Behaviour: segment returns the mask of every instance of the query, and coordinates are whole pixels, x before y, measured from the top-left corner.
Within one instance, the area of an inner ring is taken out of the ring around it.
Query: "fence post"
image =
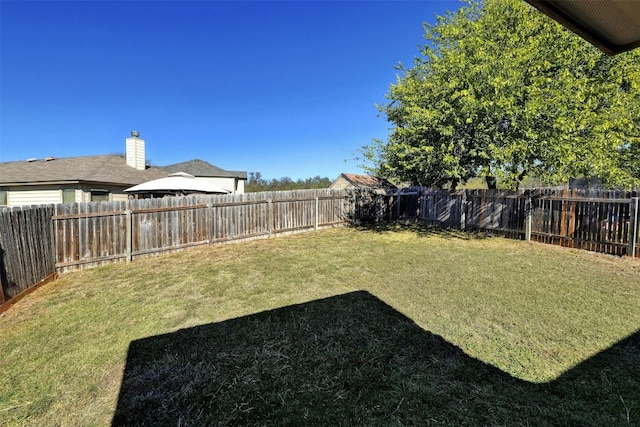
[[[564,188],[562,194],[561,210],[560,231],[561,236],[560,241],[560,246],[568,246],[567,242],[568,242],[568,234],[567,228],[568,221],[567,219],[568,215],[567,215],[569,207],[568,196],[569,193],[567,188]]]
[[[127,200],[126,205],[125,215],[126,229],[125,233],[126,245],[126,253],[125,251],[126,262],[132,261],[132,239],[133,241],[132,232],[132,212],[130,208],[130,202],[131,201]]]
[[[4,261],[4,252],[3,248],[4,246],[2,242],[2,231],[3,233],[2,226],[2,217],[0,217],[0,273],[4,273],[5,269]],[[0,306],[6,302],[6,298],[4,292],[4,288],[6,284],[4,278],[5,274],[0,274]],[[0,215],[4,214],[0,211]]]
[[[635,257],[635,253],[637,248],[637,241],[639,226],[639,197],[633,197],[630,202],[630,222],[628,242],[628,256]]]
[[[525,241],[531,241],[532,223],[532,209],[533,209],[531,196],[530,195],[526,197],[525,206]]]
[[[214,239],[213,226],[214,223],[213,218],[213,206],[211,203],[207,203],[206,207],[205,216],[205,220],[207,227],[207,233],[208,243],[210,244],[212,243]]]
[[[458,200],[459,204],[460,220],[460,230],[465,232],[467,231],[466,224],[466,207],[467,203],[466,194],[466,190],[463,190],[462,194],[459,196]]]
[[[314,230],[317,231],[318,229],[319,218],[318,220],[319,213],[319,199],[317,195],[316,194],[314,201],[315,201],[314,210]]]
[[[272,199],[268,199],[267,202],[267,211],[268,231],[268,237],[271,237],[273,232],[273,206]]]

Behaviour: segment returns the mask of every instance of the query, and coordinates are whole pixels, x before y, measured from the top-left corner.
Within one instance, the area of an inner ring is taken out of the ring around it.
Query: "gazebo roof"
[[[220,194],[226,194],[230,192],[203,179],[196,178],[192,175],[182,172],[177,172],[166,177],[149,181],[126,189],[124,191],[131,194],[150,193],[175,193],[177,192],[186,194],[195,193]]]

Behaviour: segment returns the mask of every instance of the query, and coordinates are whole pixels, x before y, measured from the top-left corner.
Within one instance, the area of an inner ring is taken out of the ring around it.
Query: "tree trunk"
[[[497,181],[496,177],[492,176],[486,176],[485,179],[489,190],[496,190],[497,188]]]

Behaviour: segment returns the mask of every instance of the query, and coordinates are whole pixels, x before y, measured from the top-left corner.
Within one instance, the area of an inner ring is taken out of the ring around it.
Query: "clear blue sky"
[[[138,130],[146,142],[147,159],[159,166],[199,158],[227,170],[259,171],[266,178],[337,177],[340,172],[362,173],[354,157],[361,146],[369,144],[373,138],[386,139],[389,127],[383,116],[379,118],[375,103],[383,103],[390,84],[395,82],[397,63],[410,64],[424,42],[422,23],[461,6],[457,1],[108,1],[0,1],[0,161],[122,153],[131,130]]]

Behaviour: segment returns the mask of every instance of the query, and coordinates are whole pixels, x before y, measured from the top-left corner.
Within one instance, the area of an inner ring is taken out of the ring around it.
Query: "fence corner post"
[[[627,255],[635,258],[635,253],[637,249],[638,232],[640,224],[638,223],[640,218],[639,211],[639,197],[632,197],[630,204],[630,221],[628,241],[628,248]]]
[[[531,196],[527,196],[525,203],[525,241],[531,241],[532,223],[532,208],[533,210],[532,200]]]

